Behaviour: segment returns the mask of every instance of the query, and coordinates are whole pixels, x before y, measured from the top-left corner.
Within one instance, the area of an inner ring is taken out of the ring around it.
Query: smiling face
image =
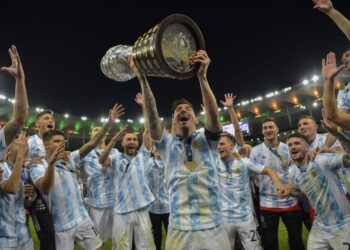
[[[50,131],[54,130],[55,126],[55,122],[53,118],[52,114],[48,113],[46,113],[37,118],[36,123],[36,125],[39,130],[39,134],[43,135],[44,134],[49,131]]]
[[[271,121],[267,121],[262,124],[262,134],[264,135],[265,139],[269,140],[273,140],[277,138],[279,130],[275,122]]]
[[[139,144],[138,138],[137,138],[136,134],[132,133],[127,133],[124,137],[122,143],[122,145],[124,149],[125,154],[129,156],[132,156],[136,155]]]
[[[303,139],[298,137],[292,137],[287,140],[287,144],[289,149],[289,153],[292,159],[293,160],[300,163],[301,162],[307,157],[309,150],[309,146],[307,142]]]
[[[175,133],[183,137],[187,137],[187,136],[192,134],[195,131],[196,125],[198,121],[194,113],[193,109],[189,104],[183,103],[184,104],[179,104],[175,109],[173,115],[173,122]]]
[[[304,119],[300,119],[298,123],[298,130],[299,132],[307,137],[309,141],[313,140],[316,136],[317,132],[317,124],[310,118],[302,118]]]
[[[235,144],[226,136],[221,136],[218,147],[218,151],[222,160],[224,161],[231,157],[233,152],[233,149]]]

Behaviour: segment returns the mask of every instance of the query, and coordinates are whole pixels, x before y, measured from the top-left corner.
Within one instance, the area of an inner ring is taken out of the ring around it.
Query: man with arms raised
[[[69,250],[74,248],[74,239],[84,249],[101,249],[102,242],[93,225],[84,206],[79,190],[77,179],[75,172],[75,165],[78,165],[81,159],[85,157],[90,151],[94,149],[105,135],[109,127],[113,124],[115,120],[123,111],[119,106],[115,105],[110,111],[108,120],[100,131],[89,142],[85,144],[78,150],[71,152],[68,156],[65,150],[65,139],[62,133],[58,131],[50,131],[45,133],[43,138],[46,154],[46,159],[38,160],[40,163],[31,165],[31,179],[43,195],[51,213],[55,229],[56,250],[65,249]]]
[[[169,225],[166,243],[166,249],[230,249],[228,238],[222,223],[218,189],[218,176],[216,163],[218,158],[217,147],[220,136],[221,128],[216,100],[210,88],[206,75],[210,60],[205,51],[198,51],[191,58],[193,63],[200,63],[198,74],[203,103],[206,115],[204,132],[196,132],[196,125],[198,121],[195,115],[192,104],[185,100],[174,101],[172,112],[173,125],[174,129],[172,134],[167,133],[162,127],[157,110],[155,99],[145,76],[139,72],[131,59],[130,64],[140,82],[144,99],[145,115],[149,122],[150,133],[157,149],[160,153],[165,166],[165,177],[167,181],[169,197],[170,212]]]

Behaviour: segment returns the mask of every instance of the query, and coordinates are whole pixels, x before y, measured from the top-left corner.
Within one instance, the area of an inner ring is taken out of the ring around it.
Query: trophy
[[[134,62],[140,72],[149,76],[165,77],[177,79],[188,79],[196,74],[200,66],[198,63],[194,64],[190,64],[190,57],[193,52],[205,49],[204,39],[199,28],[191,18],[181,14],[175,14],[168,16],[155,26],[149,30],[137,39],[133,46],[125,45],[118,45],[113,47],[108,50],[102,59],[100,65],[102,71],[106,77],[121,82],[128,81],[136,76],[129,67],[128,58],[131,54]]]

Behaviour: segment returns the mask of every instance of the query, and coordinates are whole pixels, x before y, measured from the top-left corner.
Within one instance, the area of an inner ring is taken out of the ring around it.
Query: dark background
[[[7,50],[12,43],[17,45],[25,68],[30,106],[50,108],[59,113],[68,113],[78,116],[86,115],[90,118],[97,119],[107,115],[107,110],[116,102],[123,103],[127,110],[126,118],[137,119],[141,112],[133,100],[140,87],[136,79],[125,83],[118,83],[108,79],[102,73],[99,66],[101,58],[110,47],[119,44],[133,44],[137,38],[169,14],[180,13],[188,15],[196,22],[203,32],[208,53],[212,60],[208,73],[208,79],[217,98],[222,98],[224,93],[229,91],[236,94],[238,101],[265,94],[269,91],[295,85],[315,74],[320,75],[320,59],[330,51],[338,52],[339,58],[342,51],[349,46],[349,42],[326,15],[314,9],[312,0],[278,1],[209,1],[103,1],[56,1],[52,2],[36,1],[17,2],[11,1],[2,2],[0,8],[0,65],[8,65],[10,61]],[[201,98],[197,78],[182,81],[159,78],[148,78],[156,97],[161,116],[169,116],[172,101],[176,98],[186,97],[194,103],[196,111],[200,111]],[[0,92],[10,96],[14,94],[14,81],[4,73],[0,73]],[[345,16],[350,17],[350,0],[336,0],[334,4]]]

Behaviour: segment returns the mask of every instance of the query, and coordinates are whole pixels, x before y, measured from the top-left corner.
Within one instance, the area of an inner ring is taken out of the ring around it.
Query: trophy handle
[[[109,78],[117,81],[122,82],[127,81],[135,77],[135,75],[131,69],[129,65],[128,60],[129,55],[131,55],[132,51],[132,46],[124,45],[118,45],[109,49],[103,57],[100,63],[100,67],[104,75]]]

